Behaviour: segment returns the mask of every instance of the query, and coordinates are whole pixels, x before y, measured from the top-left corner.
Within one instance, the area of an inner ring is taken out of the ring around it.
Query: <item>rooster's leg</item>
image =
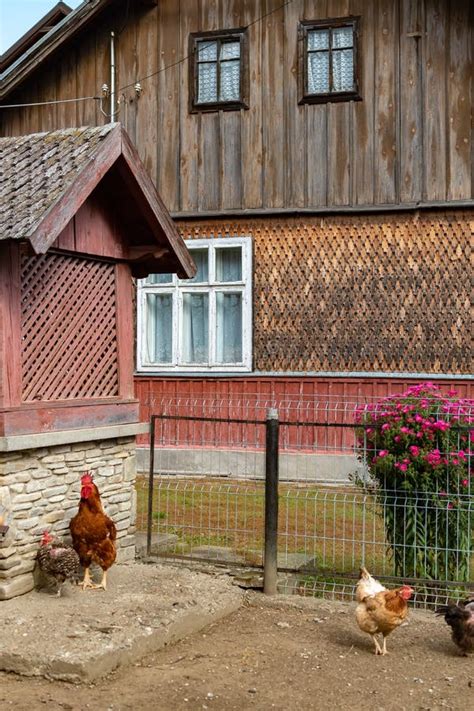
[[[96,588],[96,586],[92,581],[91,576],[90,578],[89,568],[85,568],[84,577],[84,579],[82,583],[82,589],[84,590],[88,588],[92,588],[92,589]]]
[[[381,648],[377,638],[376,637],[374,633],[373,635],[371,635],[374,642],[375,648],[375,654],[378,655],[382,655],[383,653],[382,648]]]
[[[100,589],[106,590],[107,575],[107,571],[105,570],[104,570],[101,582],[97,585],[95,587],[96,589]]]
[[[381,654],[384,655],[386,655],[388,653],[386,647],[386,638],[387,637],[383,636],[383,645]]]

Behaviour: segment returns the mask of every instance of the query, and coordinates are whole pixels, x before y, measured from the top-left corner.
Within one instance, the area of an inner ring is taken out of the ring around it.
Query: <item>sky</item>
[[[58,0],[0,0],[0,54],[3,53],[23,35],[52,8],[56,5]],[[81,4],[84,0],[64,0],[65,4],[74,9]]]

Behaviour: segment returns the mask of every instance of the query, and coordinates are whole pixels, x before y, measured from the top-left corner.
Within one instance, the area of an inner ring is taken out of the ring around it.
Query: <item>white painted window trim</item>
[[[209,268],[209,281],[206,285],[195,284],[187,280],[180,280],[174,274],[172,283],[155,285],[145,284],[146,280],[139,280],[137,286],[137,371],[141,373],[196,373],[217,372],[221,373],[250,372],[252,365],[252,241],[250,237],[232,237],[189,240],[186,244],[192,254],[193,249],[206,247],[210,249]],[[185,292],[209,293],[210,302],[209,311],[209,339],[210,361],[208,365],[201,363],[183,364],[180,334],[182,325],[183,311],[183,296]],[[146,297],[147,293],[169,293],[173,294],[172,363],[150,363],[145,361],[146,349]],[[216,362],[217,343],[216,330],[216,292],[242,292],[242,362],[237,364],[224,364]],[[214,277],[216,268],[215,249],[230,248],[237,246],[242,246],[242,282],[217,282]]]

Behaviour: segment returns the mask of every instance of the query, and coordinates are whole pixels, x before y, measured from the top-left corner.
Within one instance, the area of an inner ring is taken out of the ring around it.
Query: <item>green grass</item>
[[[394,575],[394,568],[386,542],[382,510],[373,496],[357,488],[327,487],[312,485],[281,484],[279,490],[278,547],[279,567],[296,570],[303,559],[289,556],[303,553],[306,567],[290,577],[297,580],[296,590],[299,594],[351,600],[353,585],[362,562],[377,577]],[[165,554],[212,558],[212,552],[195,554],[195,549],[210,546],[226,548],[226,561],[230,551],[236,560],[250,566],[262,565],[264,540],[264,482],[212,478],[198,479],[156,477],[153,498],[153,533],[158,534],[173,534],[174,539]],[[454,583],[419,582],[413,605],[429,609],[445,603],[448,596],[465,596],[468,585],[456,589]],[[137,530],[147,530],[148,480],[144,477],[137,480]],[[471,579],[474,566],[474,555],[471,560]]]
[[[362,560],[376,571],[390,573],[390,564],[387,558],[382,518],[378,516],[375,503],[353,487],[347,489],[281,484],[279,502],[279,532],[278,549],[284,566],[285,554],[302,554],[314,561],[319,572],[335,570],[342,572],[357,570]],[[177,543],[173,545],[173,552],[185,554],[200,546],[221,546],[231,549],[250,564],[260,564],[264,541],[264,482],[258,482],[211,478],[206,479],[164,478],[155,482],[153,501],[153,532],[177,535]],[[148,489],[144,478],[137,482],[137,523],[139,530],[146,530]]]

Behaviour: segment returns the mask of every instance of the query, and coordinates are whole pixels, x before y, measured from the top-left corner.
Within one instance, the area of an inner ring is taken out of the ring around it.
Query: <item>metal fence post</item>
[[[267,413],[266,424],[265,476],[265,539],[264,562],[264,594],[275,595],[277,591],[277,547],[278,525],[278,463],[279,427],[278,412],[275,408],[270,408]]]
[[[152,525],[153,521],[153,498],[154,476],[154,460],[155,438],[155,416],[152,414],[150,425],[150,453],[149,476],[148,499],[147,535],[147,544],[146,546],[147,556],[150,556],[151,550]]]

